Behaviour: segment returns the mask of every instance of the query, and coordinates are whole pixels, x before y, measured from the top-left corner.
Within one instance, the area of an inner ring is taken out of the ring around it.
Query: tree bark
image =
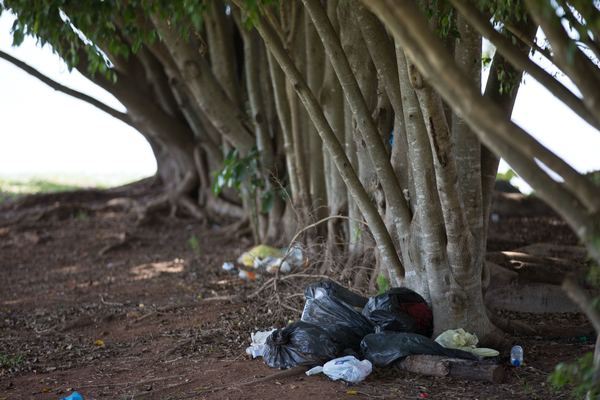
[[[393,277],[397,279],[404,274],[403,269],[390,237],[381,218],[366,193],[335,135],[332,130],[315,98],[284,49],[278,41],[275,33],[266,23],[263,17],[259,17],[259,24],[257,28],[267,46],[282,68],[292,85],[299,95],[322,139],[327,146],[349,191],[354,193],[356,200],[372,231],[383,258],[392,271],[399,271],[399,276]],[[237,5],[241,5],[240,0],[233,0]]]
[[[390,204],[390,210],[393,216],[398,232],[408,232],[409,227],[410,215],[400,187],[390,163],[386,151],[358,85],[340,43],[322,6],[317,0],[303,0],[313,21],[346,95],[346,99],[350,105],[366,144],[371,160],[377,171],[387,199]],[[399,285],[403,277],[399,270],[389,271],[394,285]],[[401,250],[404,258],[406,243],[402,243]],[[398,234],[401,239],[402,234]]]

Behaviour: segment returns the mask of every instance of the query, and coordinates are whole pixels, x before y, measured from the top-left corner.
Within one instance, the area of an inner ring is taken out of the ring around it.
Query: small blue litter
[[[389,138],[389,143],[390,147],[393,147],[394,131],[395,130],[392,130],[390,140]]]
[[[61,399],[62,400],[83,400],[81,396],[77,392],[73,392],[71,395],[65,398]]]

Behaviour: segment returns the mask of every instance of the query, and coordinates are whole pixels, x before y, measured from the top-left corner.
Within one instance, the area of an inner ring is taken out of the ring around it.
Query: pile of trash
[[[393,288],[373,298],[367,299],[331,281],[322,281],[304,288],[306,301],[301,320],[289,323],[284,329],[253,333],[252,342],[246,353],[255,357],[261,356],[269,366],[284,369],[300,365],[314,367],[307,371],[308,375],[322,372],[334,379],[342,379],[352,382],[361,381],[369,375],[373,366],[381,368],[392,365],[404,357],[411,355],[436,355],[480,361],[486,359],[496,364],[500,362],[497,351],[492,349],[480,349],[476,348],[478,337],[461,330],[447,331],[433,341],[433,314],[426,302],[418,293],[406,288]]]
[[[260,279],[263,272],[275,274],[279,269],[279,272],[285,274],[290,273],[293,268],[307,265],[308,259],[304,256],[302,245],[297,242],[288,248],[280,249],[265,245],[259,245],[244,253],[239,257],[237,261],[241,266],[238,270],[233,262],[225,262],[221,268],[239,275],[240,278],[247,279]]]

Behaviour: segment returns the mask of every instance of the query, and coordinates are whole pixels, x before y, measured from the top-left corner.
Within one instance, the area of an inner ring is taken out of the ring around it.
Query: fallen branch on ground
[[[401,370],[431,376],[449,377],[455,379],[462,379],[476,381],[486,381],[495,383],[499,383],[504,381],[506,377],[506,372],[503,366],[483,362],[427,355],[413,355],[396,362],[395,366]]]

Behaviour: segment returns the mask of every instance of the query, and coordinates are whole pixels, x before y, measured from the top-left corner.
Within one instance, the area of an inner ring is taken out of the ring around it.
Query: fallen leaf
[[[42,392],[47,393],[51,393],[51,389],[48,388],[44,388]]]
[[[104,336],[109,335],[109,332],[105,331],[99,334],[101,335],[98,336]]]
[[[345,394],[357,394],[357,392],[355,391],[349,391]]]
[[[1,310],[4,312],[8,311],[9,309],[6,307],[5,307]]]
[[[95,344],[99,346],[105,345],[103,344],[105,343],[101,340],[97,340],[93,343]]]
[[[299,388],[301,386],[298,386],[290,385],[290,388],[293,389]]]

